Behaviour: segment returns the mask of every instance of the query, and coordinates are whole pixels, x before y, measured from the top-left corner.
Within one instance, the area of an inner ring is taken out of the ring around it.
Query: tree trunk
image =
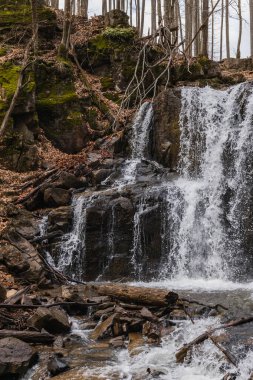
[[[154,35],[155,35],[156,29],[156,0],[151,0],[151,34]]]
[[[125,0],[121,0],[121,10],[124,11],[125,11]]]
[[[37,57],[38,49],[38,25],[37,8],[37,0],[30,0],[31,4],[32,14],[32,22],[33,38],[33,42],[34,56]]]
[[[211,37],[211,58],[213,61],[214,57],[214,14],[213,12],[211,17],[212,17],[211,21],[212,19]],[[213,0],[211,0],[212,8],[214,7],[214,3]]]
[[[157,4],[158,20],[158,25],[161,25],[162,21],[162,11],[161,0],[157,0]]]
[[[201,50],[202,55],[208,57],[208,22],[209,4],[209,0],[203,0],[202,20],[203,29],[202,30],[202,52]]]
[[[71,0],[65,0],[64,9],[64,14],[63,33],[62,40],[61,44],[63,48],[67,51],[69,46],[68,47],[68,42],[69,32],[71,20]]]
[[[144,29],[145,15],[145,0],[142,0],[141,16],[141,25],[140,32],[140,36],[143,36]]]
[[[140,36],[140,0],[135,0],[136,2],[136,26],[139,34]]]
[[[129,9],[130,15],[130,25],[132,26],[133,25],[132,10],[132,1],[134,0],[130,0],[130,11]]]
[[[102,14],[104,17],[107,12],[107,0],[102,0]]]
[[[236,58],[240,59],[241,57],[241,47],[242,31],[242,13],[241,4],[241,0],[238,0],[238,9],[239,25],[239,32],[237,48]]]
[[[81,16],[85,18],[86,19],[88,19],[88,0],[81,0]]]
[[[121,0],[116,0],[116,9],[119,9],[120,11]]]
[[[230,43],[229,26],[229,0],[226,0],[226,47],[227,57],[229,60],[230,56]]]
[[[251,57],[253,57],[253,0],[249,0],[250,12],[250,30],[251,46]]]
[[[222,60],[223,52],[223,35],[224,19],[224,0],[222,0],[221,9],[221,19],[220,36],[220,61]]]

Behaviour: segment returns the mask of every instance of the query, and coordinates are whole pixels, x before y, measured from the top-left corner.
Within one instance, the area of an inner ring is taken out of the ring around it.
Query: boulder
[[[14,377],[18,377],[24,374],[27,370],[30,367],[36,362],[37,355],[30,346],[26,343],[18,339],[14,338],[5,338],[0,340],[0,376],[2,379],[6,379],[10,376]]]
[[[70,369],[70,368],[66,361],[62,356],[62,355],[58,353],[53,356],[49,358],[48,366],[47,367],[49,372],[51,376],[55,376],[61,373],[65,372]]]
[[[2,302],[6,299],[7,293],[6,289],[5,288],[1,283],[0,285],[0,302]]]
[[[44,204],[49,207],[54,207],[65,206],[69,204],[71,199],[71,195],[69,191],[61,188],[46,188],[44,192]]]
[[[58,180],[53,183],[54,187],[60,188],[68,190],[72,188],[77,189],[85,186],[86,185],[86,181],[78,178],[73,174],[66,172],[62,171],[60,174]]]
[[[69,332],[70,328],[70,324],[66,312],[59,307],[46,308],[40,307],[35,311],[33,316],[28,319],[28,325],[39,330],[44,329],[50,333],[54,334],[65,333]]]
[[[116,10],[112,10],[106,13],[104,23],[105,21],[105,27],[129,27],[129,16],[124,12],[118,9],[114,9]]]
[[[113,171],[110,169],[98,169],[100,170],[93,171],[92,174],[92,180],[93,186],[100,184],[104,181],[111,175]]]
[[[181,106],[181,94],[179,89],[167,89],[158,95],[154,103],[154,125],[152,133],[153,147],[153,158],[158,162],[166,167],[170,168],[172,171],[176,170],[179,156],[180,144],[180,137],[179,118]]]
[[[72,210],[70,206],[61,206],[63,207],[58,207],[58,208],[51,211],[48,215],[48,229],[47,227],[48,232],[51,232],[60,230],[67,233],[71,225],[72,217]]]

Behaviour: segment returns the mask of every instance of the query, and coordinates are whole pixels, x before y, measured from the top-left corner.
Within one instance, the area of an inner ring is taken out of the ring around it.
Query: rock
[[[141,333],[138,333],[132,332],[128,334],[129,340],[128,349],[130,356],[137,355],[143,351],[143,347],[145,342],[143,337]]]
[[[7,295],[7,292],[5,288],[1,283],[0,285],[0,302],[2,302],[6,299]]]
[[[114,9],[116,10],[112,10],[106,13],[104,22],[106,27],[129,27],[129,16],[124,12],[118,9]]]
[[[94,340],[101,339],[108,331],[112,326],[115,318],[116,318],[117,314],[114,314],[101,323],[99,323],[90,335],[90,338]]]
[[[140,312],[142,318],[149,320],[153,320],[157,318],[145,307],[143,307]]]
[[[60,174],[58,179],[56,180],[58,181],[53,182],[53,186],[59,188],[65,189],[68,190],[73,188],[76,189],[86,186],[86,182],[83,180],[81,180],[74,175],[70,173],[62,171]]]
[[[49,207],[54,207],[65,206],[69,204],[71,199],[71,195],[69,191],[61,188],[46,188],[44,192],[44,204]]]
[[[55,334],[66,333],[70,331],[70,324],[66,312],[59,307],[53,307],[49,308],[39,307],[35,312],[33,316],[28,319],[28,325],[39,330],[44,329],[50,333]]]
[[[110,339],[109,344],[115,348],[121,348],[125,346],[125,341],[124,343],[125,339],[124,336],[117,336],[117,337]]]
[[[51,375],[51,376],[55,376],[61,373],[68,371],[70,368],[66,361],[62,356],[61,354],[55,354],[55,355],[49,358],[49,361],[47,366],[48,370]]]
[[[5,265],[16,273],[20,274],[20,273],[24,274],[27,281],[33,282],[37,282],[41,281],[44,275],[43,268],[43,264],[36,249],[32,245],[30,242],[25,239],[14,230],[10,229],[4,237],[8,241],[4,247],[3,253]]]
[[[93,186],[95,186],[106,180],[112,173],[113,171],[110,169],[98,169],[100,170],[93,171],[92,174],[92,182]]]
[[[154,126],[152,131],[154,144],[153,147],[153,156],[158,162],[174,171],[176,169],[178,161],[180,145],[180,139],[179,118],[181,106],[180,91],[179,89],[168,89],[158,95],[154,103]]]
[[[0,340],[0,377],[4,379],[10,376],[20,376],[24,374],[27,370],[30,367],[36,362],[37,355],[30,346],[26,343],[18,339],[14,338],[5,338]]]
[[[63,207],[58,207],[58,208],[51,211],[48,215],[48,226],[47,228],[48,232],[51,232],[60,230],[64,232],[68,232],[72,221],[72,210],[70,206],[61,206]]]
[[[13,289],[12,289],[8,291],[7,292],[6,298],[9,298],[13,296],[17,293],[17,290]]]

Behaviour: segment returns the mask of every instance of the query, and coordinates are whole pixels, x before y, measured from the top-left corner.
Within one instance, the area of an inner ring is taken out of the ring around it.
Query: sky
[[[242,5],[243,27],[243,32],[241,46],[241,52],[242,58],[250,56],[250,44],[249,21],[249,0],[242,0]],[[230,33],[231,57],[235,57],[236,53],[238,36],[238,22],[236,13],[231,7],[230,29]],[[102,0],[89,0],[89,17],[101,14]],[[220,36],[219,27],[220,25],[219,14],[216,15],[215,30],[215,42],[216,40],[215,58],[218,59],[219,57],[219,43]],[[150,0],[146,0],[146,8],[145,29],[144,33],[148,34],[147,33],[151,23],[150,20]],[[64,0],[60,0],[60,6],[63,7]],[[225,44],[223,50],[225,55]],[[223,40],[225,41],[225,34]]]

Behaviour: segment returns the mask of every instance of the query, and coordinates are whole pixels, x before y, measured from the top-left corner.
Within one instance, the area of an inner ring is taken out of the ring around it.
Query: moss
[[[3,47],[0,46],[0,57],[5,56],[7,52],[7,49]]]
[[[86,111],[86,120],[89,124],[91,128],[96,130],[98,127],[98,125],[97,121],[98,113],[96,109],[92,108],[88,108]]]
[[[3,117],[5,112],[3,111],[7,110],[9,103],[15,92],[20,71],[20,66],[13,65],[12,63],[8,62],[7,62],[0,65],[0,111],[2,111],[0,115],[0,119],[1,121]]]
[[[102,34],[105,38],[110,40],[119,42],[132,41],[136,36],[136,31],[131,27],[126,28],[114,27],[116,28],[107,27]]]
[[[2,2],[4,3],[0,5],[0,26],[11,26],[19,24],[25,25],[31,23],[32,14],[31,13],[31,8],[29,0],[20,0],[15,2],[12,0]],[[41,5],[38,9],[38,18],[39,22],[45,21],[49,23],[56,20],[56,17],[53,11]]]
[[[114,83],[113,78],[109,77],[104,77],[100,79],[101,87],[102,87],[102,91],[110,90],[114,89]]]

